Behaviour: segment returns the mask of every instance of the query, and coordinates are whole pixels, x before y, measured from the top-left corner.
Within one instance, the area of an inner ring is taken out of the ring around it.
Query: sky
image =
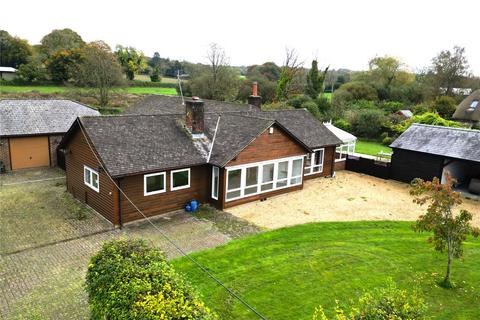
[[[479,1],[455,0],[446,1],[414,0],[335,0],[331,1],[315,0],[266,1],[258,0],[184,0],[180,1],[142,0],[131,1],[117,0],[84,0],[80,1],[58,0],[2,1],[1,7],[0,28],[12,34],[26,39],[33,44],[39,43],[42,37],[53,29],[70,28],[80,34],[85,41],[104,40],[113,48],[118,44],[133,46],[151,57],[156,50],[164,57],[195,62],[206,62],[206,53],[209,43],[216,42],[224,48],[232,65],[251,65],[271,61],[282,64],[286,47],[296,48],[302,61],[308,66],[313,58],[317,58],[320,65],[355,70],[367,70],[369,59],[376,56],[391,55],[399,58],[410,70],[415,71],[429,66],[432,58],[442,50],[451,49],[456,45],[465,47],[471,70],[475,75],[480,76],[480,36],[478,23]]]

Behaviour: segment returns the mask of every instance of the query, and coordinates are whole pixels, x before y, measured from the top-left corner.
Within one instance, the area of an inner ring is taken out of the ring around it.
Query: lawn
[[[385,153],[391,153],[392,149],[391,148],[380,143],[379,142],[362,140],[357,140],[355,148],[355,152],[357,153],[370,155],[375,156],[380,152],[382,151]]]
[[[40,93],[45,93],[49,94],[54,93],[63,93],[69,90],[75,89],[82,90],[77,88],[72,87],[54,86],[0,86],[0,93],[22,93],[27,92],[36,91]],[[177,95],[176,88],[150,87],[129,87],[125,89],[128,93],[135,94],[156,94],[173,95]]]
[[[309,224],[267,232],[231,242],[226,245],[192,255],[228,286],[233,289],[269,319],[310,319],[315,307],[322,304],[331,315],[336,299],[343,305],[348,305],[350,299],[355,299],[365,291],[384,285],[389,277],[401,288],[410,289],[416,287],[424,297],[429,306],[428,313],[437,319],[480,319],[480,270],[477,265],[480,258],[480,240],[469,239],[465,247],[465,259],[453,261],[453,279],[458,287],[452,290],[443,289],[436,284],[442,277],[446,262],[445,255],[435,252],[427,242],[428,235],[413,233],[408,222],[338,222]],[[251,319],[255,318],[246,308],[227,295],[225,291],[184,258],[173,260],[176,268],[185,274],[192,284],[199,288],[207,304],[219,314],[221,319]]]

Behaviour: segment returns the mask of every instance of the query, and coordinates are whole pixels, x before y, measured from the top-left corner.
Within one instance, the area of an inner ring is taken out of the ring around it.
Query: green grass
[[[323,96],[324,97],[329,101],[333,100],[332,99],[332,93],[328,92],[326,92],[322,94]]]
[[[70,89],[83,90],[76,88],[72,87],[54,86],[0,86],[0,93],[23,93],[27,92],[36,91],[40,93],[48,93],[46,94],[55,93],[63,93]],[[178,95],[175,88],[149,87],[129,87],[125,90],[129,93],[134,94],[157,94],[174,95]]]
[[[323,305],[330,315],[337,299],[344,306],[349,304],[350,299],[357,299],[364,291],[385,285],[388,278],[392,278],[400,288],[407,289],[417,287],[429,306],[429,313],[437,319],[480,319],[480,285],[480,240],[469,239],[465,246],[465,260],[454,260],[452,277],[456,284],[456,289],[449,290],[439,287],[436,282],[441,280],[446,263],[446,256],[437,252],[427,242],[428,234],[417,234],[412,231],[408,222],[349,222],[345,223],[322,223],[302,225],[259,234],[231,242],[226,245],[191,255],[228,286],[233,289],[269,319],[310,319],[316,306]],[[185,274],[192,284],[200,290],[207,304],[219,314],[221,319],[252,319],[256,318],[243,306],[234,300],[218,285],[200,271],[184,257],[173,262],[177,269]]]
[[[392,149],[389,147],[382,144],[378,142],[361,140],[357,140],[355,148],[355,152],[357,153],[370,155],[375,156],[380,152],[382,151],[385,153],[391,153]]]

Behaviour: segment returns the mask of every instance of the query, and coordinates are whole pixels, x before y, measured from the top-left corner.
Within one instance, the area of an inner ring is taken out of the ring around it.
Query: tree
[[[200,66],[195,70],[193,70],[189,83],[192,94],[200,96],[204,98],[224,101],[227,100],[233,100],[237,96],[240,83],[238,72],[229,66],[228,61],[229,60],[223,48],[217,44],[213,43],[209,47],[207,54],[208,66]]]
[[[356,112],[351,120],[351,124],[352,130],[354,134],[360,137],[369,138],[378,138],[383,128],[386,121],[385,115],[381,110],[375,109],[364,109]]]
[[[134,80],[135,74],[146,68],[146,63],[145,58],[143,52],[139,51],[132,47],[124,47],[118,44],[116,48],[115,54],[118,60],[123,68],[128,80]]]
[[[286,55],[284,63],[281,68],[280,77],[278,81],[276,93],[276,99],[279,101],[287,100],[291,94],[299,90],[298,86],[295,86],[294,80],[302,73],[303,62],[300,61],[298,54],[296,50],[287,48],[286,51]]]
[[[81,57],[76,69],[75,78],[80,85],[93,88],[96,92],[96,97],[102,107],[107,105],[109,101],[109,96],[113,87],[122,85],[123,83],[122,69],[108,45],[103,42],[92,42],[85,46],[80,53]]]
[[[358,100],[378,100],[377,92],[375,88],[363,82],[355,81],[349,82],[344,84],[338,89],[334,92],[333,98],[333,102],[337,104],[347,102]]]
[[[437,112],[440,116],[446,119],[451,119],[452,116],[456,109],[456,107],[457,103],[456,103],[455,99],[449,96],[438,96],[433,103],[433,110]]]
[[[17,37],[13,37],[6,31],[0,29],[0,66],[3,66],[17,68],[21,65],[27,62],[29,57],[32,55],[32,48],[26,40],[21,39]]]
[[[436,176],[432,181],[424,181],[420,179],[416,179],[412,182],[410,193],[414,198],[414,202],[420,205],[428,204],[427,210],[425,214],[420,216],[414,226],[414,230],[418,232],[426,231],[433,232],[433,236],[429,237],[429,242],[433,243],[436,250],[442,252],[447,251],[447,267],[445,276],[442,285],[448,288],[452,286],[450,279],[452,261],[454,257],[459,258],[463,256],[463,248],[462,246],[468,235],[472,235],[478,237],[480,229],[471,226],[472,214],[465,210],[461,210],[457,215],[453,211],[454,207],[459,205],[463,202],[460,193],[453,191],[453,187],[455,180],[447,172],[446,181],[443,185]]]
[[[17,74],[23,79],[30,82],[37,80],[44,80],[47,76],[47,72],[45,67],[41,60],[39,55],[33,55],[28,58],[27,62],[19,66]]]
[[[437,94],[444,90],[444,94],[449,96],[453,95],[453,88],[461,85],[461,82],[464,77],[469,75],[469,68],[468,61],[465,54],[465,48],[457,46],[455,46],[452,51],[448,50],[441,51],[437,56],[432,59],[431,73],[432,73],[434,85]]]
[[[85,43],[79,34],[68,28],[63,29],[56,29],[51,32],[43,37],[41,41],[40,51],[45,55],[45,59],[59,51],[70,51],[82,47]]]
[[[61,50],[56,52],[49,56],[45,63],[49,74],[51,79],[56,82],[66,82],[71,78],[72,74],[72,70],[77,62],[79,58],[79,51],[75,50],[74,51],[68,50]]]
[[[317,60],[312,60],[312,64],[311,68],[307,74],[307,85],[305,93],[311,97],[312,99],[316,99],[323,91],[324,87],[324,82],[329,68],[328,66],[320,75],[318,69],[318,64]]]
[[[388,56],[382,57],[375,57],[369,61],[369,69],[374,81],[376,81],[387,91],[388,91],[393,82],[397,79],[401,70],[402,65],[401,61],[394,57]]]
[[[152,58],[149,60],[148,64],[153,70],[156,66],[158,69],[161,65],[161,58],[159,53],[157,52],[155,52]]]
[[[76,65],[74,73],[74,78],[79,86],[93,88],[99,104],[103,107],[107,105],[110,97],[110,92],[114,87],[121,86],[123,83],[122,69],[118,63],[118,62],[107,44],[101,41],[96,42],[92,42],[83,47],[80,52],[80,58]]]

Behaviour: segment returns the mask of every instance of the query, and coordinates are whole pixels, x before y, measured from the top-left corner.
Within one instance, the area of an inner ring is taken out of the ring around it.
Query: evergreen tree
[[[317,60],[312,60],[312,65],[310,70],[307,75],[307,85],[305,93],[315,100],[323,91],[324,87],[324,83],[328,70],[328,66],[320,75],[318,68],[318,64]]]

